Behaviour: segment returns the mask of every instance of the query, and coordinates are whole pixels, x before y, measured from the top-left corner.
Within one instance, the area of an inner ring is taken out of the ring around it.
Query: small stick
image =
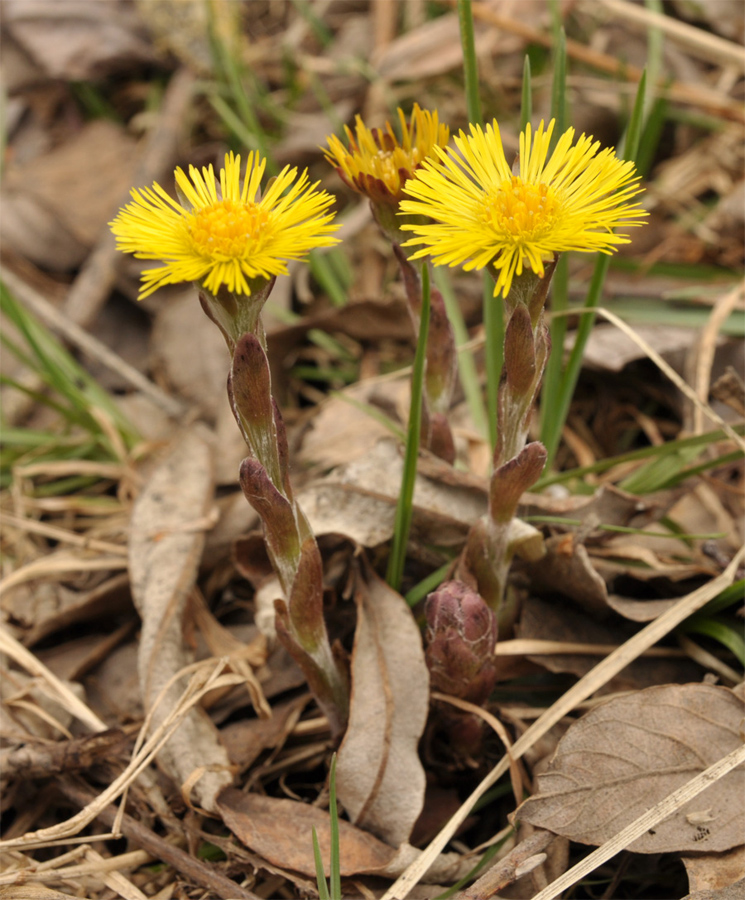
[[[120,832],[130,840],[153,856],[176,869],[180,874],[205,888],[209,895],[226,900],[261,900],[256,894],[242,887],[231,879],[167,841],[129,815],[119,815],[118,823]],[[64,776],[57,781],[57,785],[64,796],[82,809],[97,799],[94,792],[76,780],[68,776]],[[118,814],[116,807],[110,806],[100,811],[97,816],[108,828],[113,826]]]

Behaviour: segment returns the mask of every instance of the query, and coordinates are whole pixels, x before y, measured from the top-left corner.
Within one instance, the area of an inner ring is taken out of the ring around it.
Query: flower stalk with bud
[[[497,636],[496,616],[479,594],[460,581],[455,580],[444,583],[426,599],[425,612],[427,625],[425,658],[430,672],[430,682],[433,690],[468,702],[476,706],[483,706],[491,693],[497,675],[493,660]],[[483,733],[483,721],[476,716],[448,704],[439,704],[437,708],[441,726],[449,733],[449,745],[456,754],[471,758],[478,757]]]
[[[163,285],[194,281],[202,308],[223,334],[232,358],[228,389],[231,406],[249,452],[240,469],[241,488],[262,519],[267,550],[284,596],[275,602],[277,631],[280,640],[301,667],[335,734],[343,731],[348,711],[348,680],[343,662],[331,647],[323,616],[322,559],[310,526],[295,498],[289,478],[287,440],[283,420],[273,397],[261,313],[277,275],[287,274],[287,260],[303,259],[311,249],[336,243],[330,206],[334,198],[310,184],[307,175],[287,166],[260,196],[265,161],[250,153],[242,180],[240,158],[229,153],[217,179],[212,167],[175,171],[179,203],[158,185],[131,192],[133,198],[110,224],[120,249],[142,259],[162,261],[162,266],[144,271],[140,297],[146,297]]]
[[[621,160],[586,134],[574,142],[574,128],[566,131],[549,154],[554,121],[533,131],[529,124],[521,135],[519,157],[515,172],[507,165],[497,121],[483,129],[471,124],[469,136],[462,132],[454,141],[458,152],[436,148],[438,162],[426,161],[403,189],[408,198],[401,202],[402,214],[430,218],[426,221],[405,221],[400,227],[415,234],[404,246],[417,248],[412,258],[432,258],[435,264],[462,265],[465,270],[488,269],[495,279],[494,302],[503,297],[505,309],[504,378],[498,394],[497,433],[487,515],[472,527],[459,568],[459,576],[476,584],[481,595],[498,614],[500,631],[508,634],[515,612],[513,603],[506,602],[508,569],[515,552],[534,559],[541,551],[538,533],[514,519],[520,496],[538,481],[546,460],[546,449],[538,442],[527,443],[531,416],[551,347],[544,312],[550,281],[560,252],[570,251],[611,253],[630,238],[615,232],[615,228],[640,225],[646,214],[632,199],[641,192],[633,163]]]

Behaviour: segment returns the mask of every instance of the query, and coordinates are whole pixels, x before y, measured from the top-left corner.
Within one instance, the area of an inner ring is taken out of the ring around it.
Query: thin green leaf
[[[483,126],[479,88],[478,67],[475,49],[474,28],[471,0],[458,0],[457,6],[458,12],[463,59],[467,115],[470,122],[476,125]]]
[[[323,863],[319,844],[315,826],[312,826],[312,840],[319,900],[330,900],[328,887],[326,882]]]
[[[453,563],[449,561],[437,569],[407,592],[405,599],[407,603],[411,608],[422,600],[442,583]]]
[[[532,115],[532,82],[530,56],[527,53],[524,60],[521,99],[520,126],[520,131],[523,132],[527,124],[531,121]]]
[[[380,408],[356,399],[348,395],[342,391],[331,391],[329,396],[334,396],[361,411],[385,427],[394,436],[399,440],[404,441],[406,436],[404,430],[392,419],[383,412]]]
[[[580,317],[574,344],[561,383],[561,387],[554,401],[549,426],[541,436],[548,453],[549,466],[554,458],[582,366],[582,361],[586,345],[595,322],[595,314],[585,314]],[[646,87],[646,73],[643,73],[638,87],[634,108],[627,131],[625,159],[634,159],[638,150],[643,114],[643,106]],[[610,260],[610,256],[602,254],[598,256],[583,310],[594,310],[599,304]]]
[[[540,491],[553,484],[563,483],[584,478],[587,474],[599,474],[622,463],[655,458],[661,455],[690,447],[698,447],[703,448],[710,447],[713,443],[727,439],[725,432],[720,430],[685,438],[676,439],[659,446],[652,446],[607,458],[587,466],[579,467],[559,473],[547,475],[540,479],[535,486],[533,490]],[[732,426],[734,431],[740,435],[745,434],[745,425]]]
[[[557,121],[551,138],[550,151],[552,152],[560,136],[566,131],[568,114],[567,109],[567,90],[566,86],[567,68],[566,37],[564,29],[560,23],[560,17],[554,16],[554,39],[551,117]],[[552,9],[556,9],[559,4],[553,3]]]
[[[331,900],[341,900],[340,851],[339,827],[335,780],[336,766],[336,753],[333,753],[331,761],[329,780],[330,841],[330,886]]]
[[[742,634],[742,626],[736,625],[712,618],[702,619],[697,617],[682,624],[680,629],[686,633],[695,633],[712,638],[732,652],[737,658],[740,664],[745,668],[745,640]]]
[[[329,254],[320,252],[314,250],[309,253],[308,262],[312,275],[327,294],[332,304],[337,307],[344,307],[348,301],[346,287],[340,278],[338,272],[328,258]]]

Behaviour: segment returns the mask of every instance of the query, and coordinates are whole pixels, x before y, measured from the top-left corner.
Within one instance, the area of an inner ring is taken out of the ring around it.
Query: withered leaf
[[[741,900],[745,894],[745,878],[725,888],[714,890],[698,890],[685,896],[682,900]]]
[[[660,685],[606,702],[573,723],[561,741],[546,773],[537,776],[535,794],[518,809],[518,819],[578,841],[599,846],[660,801],[741,744],[740,730],[745,704],[729,689],[705,684]],[[740,844],[745,826],[745,806],[741,801],[745,787],[745,766],[740,766],[724,776],[628,847],[635,852],[722,852]]]
[[[130,527],[129,564],[133,599],[142,619],[142,628],[138,658],[139,681],[145,707],[149,710],[173,676],[192,661],[183,640],[183,619],[189,594],[194,584],[204,542],[205,518],[211,506],[214,490],[210,450],[194,430],[179,435],[167,455],[154,471],[134,506]],[[205,808],[213,808],[215,794],[232,781],[228,757],[209,718],[201,708],[193,708],[159,755],[159,761],[180,786],[197,769],[204,767],[205,772],[194,788],[195,799]],[[153,728],[162,722],[178,700],[184,685],[177,681],[168,688],[153,716]]]
[[[740,881],[745,888],[745,844],[723,853],[685,854],[682,858],[689,881],[689,890],[694,891],[714,891],[724,889]],[[699,818],[702,824],[709,824],[703,820],[708,818],[708,814]]]
[[[292,800],[242,792],[228,787],[217,798],[217,808],[224,821],[241,842],[273,864],[309,876],[316,876],[311,829],[316,829],[326,876],[330,852],[330,819],[328,811]],[[341,875],[346,877],[362,874],[374,874],[395,879],[423,852],[405,843],[398,850],[344,820],[339,820],[340,866]],[[424,882],[449,882],[464,877],[473,866],[473,859],[464,859],[458,853],[445,853],[436,858],[423,878]]]
[[[218,796],[218,809],[225,822],[244,844],[274,864],[309,875],[315,875],[312,839],[312,827],[316,828],[324,866],[328,866],[330,846],[330,819],[328,811],[289,799],[268,797],[228,788]],[[395,850],[372,835],[340,819],[339,828],[341,873],[345,876],[380,870],[395,856]]]
[[[401,596],[370,571],[359,581],[356,595],[358,619],[351,664],[352,687],[348,728],[339,751],[336,772],[338,797],[352,821],[396,847],[407,841],[424,804],[425,774],[418,755],[418,743],[425,726],[429,704],[429,677],[419,631],[410,609]]]

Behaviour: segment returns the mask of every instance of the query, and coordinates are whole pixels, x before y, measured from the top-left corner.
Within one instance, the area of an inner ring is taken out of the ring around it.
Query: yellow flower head
[[[423,110],[415,103],[409,124],[402,110],[398,109],[401,131],[401,141],[397,138],[390,123],[386,122],[384,129],[366,127],[359,116],[356,117],[355,134],[345,125],[349,151],[337,136],[328,137],[329,150],[325,152],[326,159],[336,168],[340,176],[349,187],[365,195],[375,203],[396,206],[403,198],[402,188],[427,157],[433,157],[437,146],[444,147],[449,139],[449,128],[438,121],[438,113]]]
[[[554,120],[545,129],[543,121],[534,135],[529,124],[520,137],[519,172],[515,175],[507,163],[496,120],[484,130],[471,124],[469,137],[462,132],[454,140],[460,155],[438,151],[441,161],[436,165],[426,161],[403,191],[414,199],[402,200],[400,212],[426,216],[435,221],[425,224],[401,224],[401,228],[417,235],[403,246],[421,246],[412,258],[431,256],[436,264],[461,265],[467,270],[490,267],[496,276],[494,295],[508,295],[514,278],[527,267],[542,277],[545,263],[558,253],[568,250],[610,253],[630,238],[614,233],[616,227],[640,225],[647,212],[630,200],[641,192],[632,162],[620,160],[611,149],[600,150],[600,143],[583,134],[573,147],[574,128],[561,135],[551,156],[547,159]]]
[[[215,295],[224,285],[229,291],[246,296],[251,294],[249,280],[270,278],[287,272],[286,261],[304,257],[311,249],[337,243],[330,235],[338,226],[331,224],[334,214],[327,211],[334,197],[309,184],[307,171],[297,177],[297,169],[285,167],[259,200],[260,184],[266,162],[255,153],[249,154],[245,176],[241,182],[240,156],[229,153],[219,174],[219,186],[212,166],[198,170],[191,165],[188,178],[181,168],[176,169],[175,179],[183,205],[172,199],[158,184],[131,192],[133,200],[122,209],[110,225],[121,251],[133,253],[138,259],[161,260],[165,265],[144,271],[139,298],[147,297],[163,285],[195,281]]]

